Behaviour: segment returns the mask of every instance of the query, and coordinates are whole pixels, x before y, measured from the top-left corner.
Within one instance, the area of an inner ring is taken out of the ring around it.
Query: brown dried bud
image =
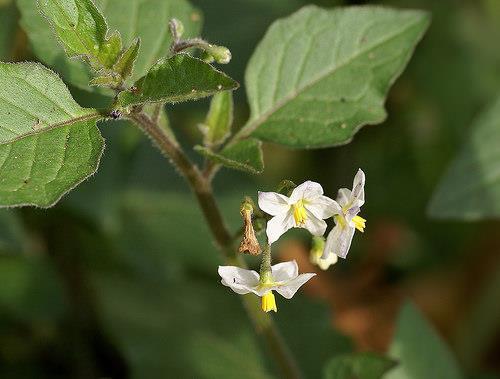
[[[259,243],[256,237],[254,229],[252,224],[252,220],[253,208],[250,202],[245,201],[242,205],[240,212],[243,218],[244,226],[244,231],[243,238],[240,244],[239,249],[239,253],[247,253],[253,255],[259,255],[261,252],[261,248]]]

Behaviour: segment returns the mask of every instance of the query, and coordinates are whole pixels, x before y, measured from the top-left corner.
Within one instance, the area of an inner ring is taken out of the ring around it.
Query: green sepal
[[[216,153],[206,147],[200,146],[198,145],[194,147],[195,150],[209,159],[215,162],[230,168],[255,174],[260,174],[264,169],[264,165],[262,147],[262,142],[256,139],[250,138],[238,142],[225,148],[221,151]]]

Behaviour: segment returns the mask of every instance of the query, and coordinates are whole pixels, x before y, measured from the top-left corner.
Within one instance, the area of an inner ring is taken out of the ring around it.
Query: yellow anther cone
[[[275,300],[275,297],[271,290],[264,295],[262,297],[262,310],[266,312],[268,312],[272,310],[277,313],[277,308]]]

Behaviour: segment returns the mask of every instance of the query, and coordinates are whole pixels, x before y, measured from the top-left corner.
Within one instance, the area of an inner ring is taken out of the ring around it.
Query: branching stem
[[[223,254],[227,264],[235,264],[241,267],[245,267],[245,262],[235,254],[234,240],[226,225],[214,196],[211,184],[211,176],[204,175],[199,169],[187,156],[182,149],[160,126],[157,120],[152,119],[142,110],[127,116],[132,121],[151,138],[165,156],[171,161],[188,183],[194,193],[219,250]],[[257,333],[262,336],[274,360],[279,367],[283,378],[297,379],[302,377],[298,367],[286,344],[276,328],[270,315],[261,311],[258,299],[252,295],[244,295],[243,303]]]

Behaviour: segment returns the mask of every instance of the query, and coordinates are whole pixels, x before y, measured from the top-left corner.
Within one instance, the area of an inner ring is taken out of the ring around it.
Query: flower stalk
[[[125,115],[138,126],[144,133],[148,135],[160,150],[171,162],[185,179],[194,193],[219,250],[224,255],[227,264],[235,263],[242,268],[246,266],[243,260],[235,255],[234,241],[226,225],[214,196],[211,185],[211,179],[204,176],[196,165],[192,163],[182,149],[165,131],[156,120],[152,119],[141,110]],[[299,369],[287,345],[276,328],[270,315],[262,311],[254,296],[243,296],[243,303],[257,333],[263,336],[269,351],[280,370],[282,377],[286,378],[297,379],[302,377]]]

